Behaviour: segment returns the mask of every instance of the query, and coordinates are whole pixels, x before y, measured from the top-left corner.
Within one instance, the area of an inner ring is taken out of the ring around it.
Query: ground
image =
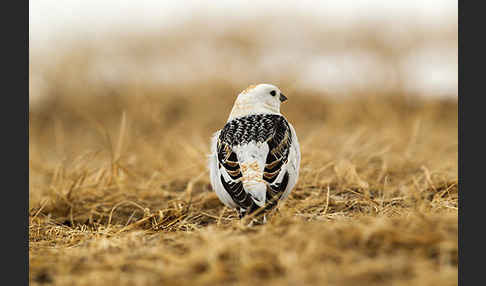
[[[206,167],[210,136],[224,125],[239,87],[209,84],[204,86],[186,88],[138,87],[84,89],[82,95],[59,85],[42,104],[30,110],[29,152],[29,278],[31,285],[249,285],[457,285],[458,263],[458,154],[457,99],[422,98],[401,94],[356,94],[335,98],[312,92],[286,91],[285,84],[279,86],[290,99],[282,105],[282,112],[295,127],[300,141],[302,157],[300,177],[295,189],[270,218],[267,224],[248,227],[239,221],[236,211],[225,208],[212,191]]]

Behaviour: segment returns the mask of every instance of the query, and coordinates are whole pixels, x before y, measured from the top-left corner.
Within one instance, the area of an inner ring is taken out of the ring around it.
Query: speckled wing
[[[293,129],[284,117],[281,115],[275,123],[275,127],[274,134],[267,141],[269,148],[269,152],[266,159],[263,178],[267,183],[267,209],[273,208],[281,198],[285,198],[288,194],[296,181],[295,175],[298,175],[293,168],[293,161],[295,154],[295,148],[294,144],[298,144],[296,138],[295,134],[292,133]],[[288,161],[292,158],[291,162]]]
[[[223,185],[221,178],[223,175],[219,161],[218,156],[218,147],[220,146],[218,143],[221,130],[220,130],[214,134],[211,140],[211,154],[209,157],[209,164],[210,178],[211,184],[220,201],[224,203],[227,207],[234,208],[238,207],[238,206],[230,194]]]

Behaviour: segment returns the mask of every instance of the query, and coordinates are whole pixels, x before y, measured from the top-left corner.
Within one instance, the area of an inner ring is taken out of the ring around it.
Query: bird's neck
[[[269,104],[262,102],[257,103],[248,101],[237,100],[234,105],[228,119],[228,122],[236,118],[237,118],[254,114],[280,114],[280,108],[277,106],[273,106]]]

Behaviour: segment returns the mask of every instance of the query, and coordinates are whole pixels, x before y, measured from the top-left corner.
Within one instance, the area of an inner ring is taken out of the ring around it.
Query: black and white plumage
[[[298,178],[300,161],[300,150],[298,140],[294,128],[280,112],[280,104],[287,99],[276,86],[268,84],[260,84],[255,86],[251,86],[239,94],[236,100],[227,122],[223,128],[215,133],[212,139],[209,165],[211,184],[218,197],[226,206],[237,209],[241,217],[250,214],[261,207],[270,210],[282,199],[287,197],[296,183]]]

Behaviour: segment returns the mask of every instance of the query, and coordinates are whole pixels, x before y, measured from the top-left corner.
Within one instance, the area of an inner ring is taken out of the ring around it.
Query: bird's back
[[[215,188],[217,193],[223,191],[230,195],[234,203],[243,209],[254,208],[255,203],[259,208],[266,204],[270,198],[280,198],[291,187],[288,182],[296,184],[295,171],[288,170],[289,155],[295,154],[295,150],[291,150],[292,145],[296,138],[288,122],[281,114],[254,114],[230,120],[218,134],[214,150],[217,154],[218,164],[222,189]],[[219,194],[220,199],[224,194]]]

